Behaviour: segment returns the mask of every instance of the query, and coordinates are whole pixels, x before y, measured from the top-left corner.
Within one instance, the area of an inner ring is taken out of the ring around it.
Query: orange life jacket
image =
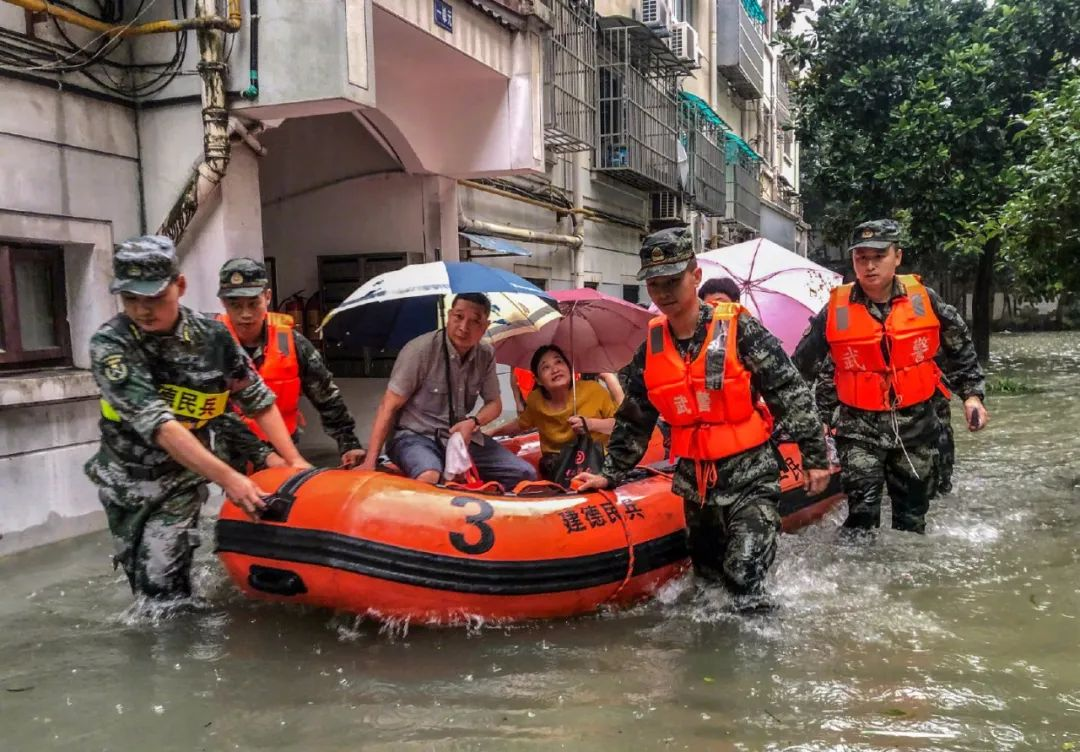
[[[259,374],[276,395],[276,404],[290,434],[294,434],[298,426],[304,424],[299,409],[301,384],[292,317],[286,314],[269,312],[266,319],[267,339],[262,366],[258,367]],[[256,436],[266,442],[267,437],[252,419],[244,416],[244,421]],[[219,314],[217,319],[224,323],[238,343],[239,339],[231,321],[227,315]]]
[[[657,316],[649,324],[644,377],[650,400],[671,427],[671,455],[695,460],[699,463],[729,457],[759,446],[769,440],[771,432],[766,420],[756,407],[751,385],[751,376],[738,359],[736,346],[738,317],[745,309],[737,303],[724,303],[716,305],[700,354],[691,362],[678,353],[665,316]],[[708,389],[706,385],[706,369],[707,353],[710,346],[724,348],[724,368],[722,389]]]
[[[872,316],[864,304],[851,304],[852,283],[832,289],[827,317],[826,336],[835,366],[835,382],[840,403],[866,411],[887,411],[897,407],[908,407],[929,400],[941,384],[941,371],[933,360],[940,346],[940,323],[933,310],[927,290],[916,275],[901,275],[899,279],[906,289],[905,295],[894,300],[884,325]]]

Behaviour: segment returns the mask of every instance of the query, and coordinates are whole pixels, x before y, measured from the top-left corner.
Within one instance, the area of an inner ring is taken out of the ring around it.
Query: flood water
[[[133,612],[125,581],[109,569],[110,544],[102,533],[0,560],[0,750],[534,750],[1080,750],[1080,334],[998,335],[991,370],[1042,388],[1040,393],[992,397],[990,428],[974,437],[961,430],[955,493],[934,503],[926,537],[884,531],[873,545],[839,542],[837,514],[783,541],[771,582],[781,606],[773,615],[744,618],[729,614],[723,595],[699,591],[690,580],[673,583],[653,601],[628,612],[510,628],[475,625],[438,629],[361,622],[328,612],[249,603],[234,593],[206,544],[197,566],[197,587],[206,603],[193,613],[149,615]]]

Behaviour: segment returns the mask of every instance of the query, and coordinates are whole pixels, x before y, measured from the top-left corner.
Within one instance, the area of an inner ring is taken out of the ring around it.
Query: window
[[[682,22],[687,22],[694,26],[695,19],[694,17],[695,11],[694,0],[673,0],[672,7],[676,20]]]
[[[640,302],[640,286],[636,284],[629,284],[631,285],[624,284],[623,287],[622,298],[626,301],[637,304]]]
[[[533,285],[542,290],[547,290],[548,279],[529,277],[521,277],[526,281]]]
[[[59,248],[15,246],[0,244],[0,370],[44,366],[71,365],[71,353],[65,294],[63,251]]]
[[[584,283],[584,287],[592,289],[597,291],[600,282],[589,281]]]

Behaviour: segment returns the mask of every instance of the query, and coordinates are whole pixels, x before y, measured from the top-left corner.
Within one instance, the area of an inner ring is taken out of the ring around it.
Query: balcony
[[[689,163],[689,180],[685,188],[691,199],[691,205],[706,216],[723,217],[727,211],[725,163],[725,132],[731,130],[708,105],[704,100],[687,92],[680,92],[680,136],[687,151]]]
[[[717,65],[721,73],[731,84],[736,93],[744,99],[760,99],[764,94],[764,72],[765,66],[763,26],[766,15],[756,0],[717,0]]]
[[[644,191],[674,191],[678,189],[677,166],[678,110],[676,98],[678,77],[690,74],[686,63],[676,58],[666,44],[647,27],[635,20],[624,17],[605,17],[598,20],[598,135],[594,166],[596,170]]]
[[[775,108],[777,125],[782,127],[786,125],[790,125],[792,121],[791,116],[790,89],[787,80],[782,73],[778,77],[777,81],[776,98],[776,104]]]
[[[587,151],[595,148],[596,130],[596,38],[595,17],[592,0],[552,0],[550,9],[552,28],[545,36],[543,58],[543,101],[545,146],[555,152]]]
[[[761,223],[761,194],[760,175],[761,159],[741,138],[732,133],[727,133],[725,155],[727,182],[727,217],[741,225],[754,231],[759,231]]]

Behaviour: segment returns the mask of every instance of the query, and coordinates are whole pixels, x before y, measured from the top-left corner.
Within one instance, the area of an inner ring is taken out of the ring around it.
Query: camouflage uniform
[[[699,497],[693,460],[679,458],[671,489],[684,499],[692,559],[698,573],[708,579],[722,581],[736,596],[757,596],[762,592],[765,576],[774,559],[781,523],[778,506],[780,496],[777,451],[771,441],[762,446],[716,461],[717,481],[708,491],[704,500]],[[736,349],[741,362],[750,372],[754,391],[762,396],[776,420],[782,421],[802,451],[805,468],[822,470],[828,467],[821,425],[817,418],[810,393],[776,338],[752,317],[743,313],[738,319]],[[648,394],[644,380],[647,347],[643,344],[619,376],[627,396],[619,409],[602,474],[613,488],[644,456],[659,415]],[[646,238],[641,253],[644,267],[638,277],[674,275],[684,269],[693,253],[689,237],[681,230],[665,230]],[[690,359],[697,358],[713,314],[711,306],[701,305],[695,334],[687,341],[674,340],[681,354]],[[722,367],[722,361],[708,364],[708,368]]]
[[[817,407],[835,430],[849,512],[845,527],[862,529],[879,527],[883,485],[887,486],[893,509],[893,528],[922,533],[925,529],[925,513],[936,488],[939,459],[938,441],[942,431],[936,399],[892,411],[864,411],[840,403],[836,395],[833,364],[826,334],[828,305],[813,318],[792,359],[804,377],[815,382]],[[941,355],[947,363],[952,386],[964,400],[971,396],[984,397],[984,381],[967,325],[956,309],[944,302],[933,290],[926,288],[934,312],[940,322]],[[875,319],[884,323],[892,308],[892,301],[907,294],[902,282],[895,278],[890,301],[880,305],[869,300],[856,281],[849,302],[864,305]],[[856,238],[863,227],[890,225],[883,230],[874,230],[898,243],[898,233],[890,230],[895,223],[878,221],[856,227]]]
[[[197,525],[200,508],[207,496],[206,481],[177,462],[154,441],[157,430],[168,421],[179,420],[206,446],[209,442],[208,421],[224,409],[229,398],[239,402],[250,415],[272,406],[274,397],[224,326],[181,307],[176,329],[171,334],[146,334],[125,314],[119,314],[100,327],[90,340],[91,369],[102,395],[101,442],[99,450],[85,465],[85,472],[98,487],[116,549],[115,562],[123,566],[134,593],[163,598],[182,597],[190,594],[189,572],[194,548],[199,545]],[[144,237],[120,244],[114,257],[114,279],[110,291],[149,295],[160,293],[178,274],[174,248],[166,237]]]
[[[339,456],[363,446],[355,434],[356,425],[322,356],[313,343],[295,329],[293,335],[295,343],[302,392],[319,413],[324,431],[336,441]],[[244,422],[234,415],[217,420],[213,427],[215,453],[241,473],[250,462],[255,469],[262,468],[273,448],[253,434]],[[268,288],[269,280],[265,265],[253,259],[237,258],[224,263],[219,274],[219,298],[250,297],[260,294]],[[264,362],[265,324],[263,340],[253,348],[244,348],[258,369]],[[303,429],[298,426],[291,438],[298,444]]]

